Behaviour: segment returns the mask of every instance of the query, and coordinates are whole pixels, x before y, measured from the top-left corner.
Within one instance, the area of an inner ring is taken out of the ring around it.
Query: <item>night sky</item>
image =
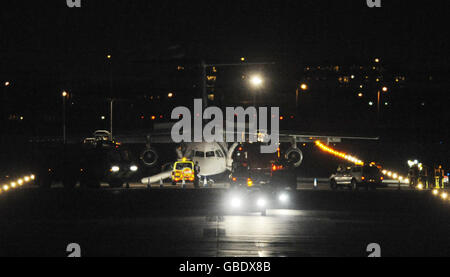
[[[173,89],[175,77],[167,73],[180,63],[190,70],[189,81],[182,85],[187,92],[197,96],[199,91],[198,64],[201,59],[211,63],[237,62],[244,56],[248,62],[277,62],[272,79],[278,79],[277,89],[281,91],[295,91],[295,86],[307,64],[366,64],[375,57],[382,57],[384,67],[409,74],[433,72],[443,80],[442,89],[448,88],[449,40],[449,29],[445,21],[449,8],[448,1],[419,2],[415,1],[383,1],[383,8],[367,8],[365,0],[339,1],[191,1],[104,1],[82,0],[82,8],[67,8],[65,0],[48,1],[18,1],[1,5],[0,79],[13,81],[9,95],[18,95],[43,99],[47,96],[54,100],[64,90],[69,90],[72,94],[93,96],[110,94],[110,80],[112,71],[115,95],[142,95],[157,91],[169,91]],[[112,55],[112,70],[106,57],[107,53]]]
[[[439,76],[440,83],[436,85],[439,94],[430,93],[422,83],[420,88],[413,88],[396,97],[408,105],[414,99],[434,101],[434,105],[420,111],[406,106],[392,112],[397,124],[386,121],[383,135],[391,135],[391,141],[403,141],[407,139],[423,146],[423,153],[428,151],[428,143],[434,143],[438,149],[448,149],[448,112],[445,104],[448,99],[449,30],[447,21],[449,1],[382,1],[384,8],[367,8],[365,0],[325,1],[146,1],[142,0],[116,1],[82,0],[82,8],[67,8],[65,0],[42,1],[16,1],[2,4],[0,11],[0,81],[10,81],[14,84],[6,91],[9,101],[15,101],[15,106],[10,105],[10,109],[20,109],[30,121],[20,130],[33,130],[33,134],[53,125],[39,123],[42,115],[48,113],[55,118],[55,125],[60,126],[61,90],[68,90],[73,95],[87,97],[110,95],[110,80],[112,71],[114,95],[139,97],[157,91],[171,91],[174,86],[172,70],[181,63],[191,75],[185,76],[184,89],[193,96],[199,96],[198,63],[202,60],[212,63],[239,62],[242,56],[249,62],[274,62],[278,65],[272,70],[274,80],[278,78],[277,89],[295,93],[296,82],[301,79],[304,66],[310,64],[366,64],[375,57],[380,57],[389,70],[403,72],[408,75],[432,73]],[[88,130],[92,121],[78,120],[83,111],[68,111],[69,122],[78,122]],[[325,119],[333,118],[338,121],[347,112],[349,117],[354,117],[352,109],[336,112],[328,111]],[[107,105],[100,106],[90,100],[90,106],[107,114]],[[314,127],[326,126],[315,117],[307,118]],[[373,129],[370,121],[364,125],[355,121],[355,127]],[[350,125],[333,123],[331,127],[343,130]],[[334,100],[324,93],[324,101],[332,104]],[[112,55],[112,69],[106,58],[108,54]],[[410,129],[401,129],[406,120]],[[106,123],[101,123],[97,128],[107,128]],[[76,130],[73,124],[70,133]],[[414,120],[409,114],[418,116]],[[433,138],[422,138],[428,135]]]
[[[36,74],[44,78],[86,77],[97,78],[105,61],[105,53],[113,53],[116,62],[126,67],[126,63],[181,57],[188,59],[204,59],[208,61],[235,61],[244,55],[251,61],[272,61],[302,64],[310,62],[318,63],[330,61],[339,63],[363,61],[372,56],[380,56],[392,66],[396,65],[411,68],[446,68],[449,61],[447,53],[449,32],[445,19],[448,13],[448,1],[419,2],[413,1],[383,1],[384,8],[378,9],[368,9],[364,0],[338,1],[214,1],[100,1],[84,0],[80,9],[66,7],[65,0],[47,1],[17,1],[13,4],[2,4],[1,15],[1,40],[0,45],[1,73],[13,77],[18,75]]]

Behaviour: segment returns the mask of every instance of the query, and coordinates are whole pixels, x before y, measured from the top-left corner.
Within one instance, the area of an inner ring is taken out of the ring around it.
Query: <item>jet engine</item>
[[[146,148],[142,153],[140,157],[140,158],[144,165],[148,167],[152,167],[155,166],[158,161],[159,157],[158,153],[153,149],[151,148]]]
[[[301,150],[297,148],[291,147],[286,151],[285,156],[286,160],[287,160],[295,167],[299,167],[301,164],[303,160],[303,154]]]

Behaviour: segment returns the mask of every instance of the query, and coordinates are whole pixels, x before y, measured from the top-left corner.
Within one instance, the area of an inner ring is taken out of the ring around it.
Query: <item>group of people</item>
[[[408,175],[410,181],[410,185],[414,188],[421,184],[427,188],[444,188],[445,184],[444,180],[445,176],[445,171],[441,165],[435,166],[433,171],[428,167],[423,165],[423,166],[414,165],[410,167]]]

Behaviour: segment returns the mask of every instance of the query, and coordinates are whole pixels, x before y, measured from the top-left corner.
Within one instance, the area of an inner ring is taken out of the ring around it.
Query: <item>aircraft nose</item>
[[[207,159],[201,159],[203,160],[199,161],[200,171],[200,175],[204,174],[211,175],[215,174],[218,169],[219,171],[219,168],[217,164],[212,161],[208,161]]]

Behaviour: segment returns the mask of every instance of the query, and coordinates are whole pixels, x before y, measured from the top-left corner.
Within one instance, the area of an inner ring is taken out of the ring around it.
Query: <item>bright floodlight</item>
[[[257,200],[257,203],[258,207],[262,207],[266,206],[266,200],[263,198],[261,198]]]
[[[136,165],[132,165],[130,168],[130,170],[134,172],[138,170],[138,167]]]
[[[239,208],[241,205],[241,200],[238,198],[232,198],[231,202],[231,206],[234,208]]]
[[[263,82],[262,78],[259,76],[253,76],[250,80],[251,84],[256,87],[261,86]]]
[[[289,199],[289,197],[287,193],[282,193],[281,195],[280,193],[279,200],[284,203],[288,201]]]
[[[120,171],[120,167],[118,166],[112,166],[111,168],[111,172],[116,172]]]

